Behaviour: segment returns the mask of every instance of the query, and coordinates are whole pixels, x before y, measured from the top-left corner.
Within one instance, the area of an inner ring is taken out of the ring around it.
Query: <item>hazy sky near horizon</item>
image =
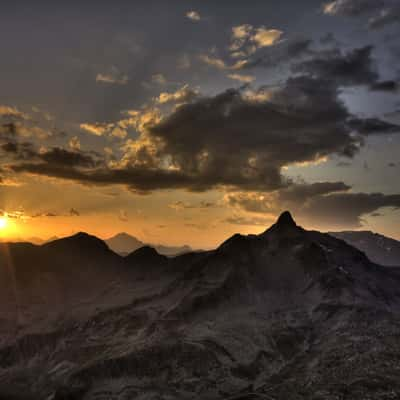
[[[288,208],[302,226],[323,230],[368,229],[400,239],[400,41],[400,3],[394,0],[278,1],[260,0],[234,1],[121,1],[54,2],[37,0],[2,5],[0,23],[0,213],[7,218],[7,226],[0,229],[0,238],[52,237],[86,231],[105,238],[123,230],[147,242],[212,247],[234,232],[257,233],[269,226],[280,212]]]

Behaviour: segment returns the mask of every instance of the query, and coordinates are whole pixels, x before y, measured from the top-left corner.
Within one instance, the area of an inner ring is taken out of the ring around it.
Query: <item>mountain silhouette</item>
[[[126,233],[119,233],[105,241],[110,248],[115,252],[121,255],[125,256],[140,248],[145,246],[149,246],[155,248],[158,253],[168,256],[175,256],[193,251],[188,245],[172,247],[174,246],[157,245],[151,244],[146,244],[135,237]]]
[[[0,351],[0,398],[49,399],[101,399],[105,398],[194,399],[389,399],[400,395],[399,358],[400,274],[370,261],[364,253],[345,242],[328,234],[306,230],[296,224],[289,212],[284,212],[276,223],[259,235],[234,235],[214,250],[166,258],[147,245],[124,257],[114,253],[100,240],[84,233],[41,246],[26,244],[1,245],[2,289],[7,290],[7,271],[16,270],[13,293],[23,294],[23,301],[18,297],[21,317],[18,328],[7,335],[3,324]],[[0,318],[4,321],[13,316],[2,301]],[[40,294],[47,298],[40,303]]]

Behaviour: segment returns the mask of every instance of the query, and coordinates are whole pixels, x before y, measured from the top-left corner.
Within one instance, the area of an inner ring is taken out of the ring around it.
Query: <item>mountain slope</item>
[[[166,258],[149,248],[140,249],[124,259],[122,268],[132,273],[124,286],[133,288],[130,301],[106,309],[96,310],[84,320],[59,324],[55,329],[33,335],[19,335],[4,342],[0,350],[0,399],[23,394],[25,399],[145,399],[353,399],[392,399],[400,397],[400,372],[398,366],[400,355],[400,276],[371,262],[361,251],[330,235],[305,230],[296,225],[289,213],[284,213],[273,226],[260,235],[234,235],[214,251],[187,254],[174,258]]]
[[[400,242],[394,239],[369,231],[344,231],[342,232],[330,232],[331,235],[343,240],[364,252],[372,261],[382,265],[400,267]]]

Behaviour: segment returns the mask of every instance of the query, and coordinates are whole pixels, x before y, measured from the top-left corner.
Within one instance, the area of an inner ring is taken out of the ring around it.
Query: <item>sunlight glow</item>
[[[7,218],[6,216],[2,216],[1,218],[0,216],[0,230],[3,230],[7,228],[8,222]]]

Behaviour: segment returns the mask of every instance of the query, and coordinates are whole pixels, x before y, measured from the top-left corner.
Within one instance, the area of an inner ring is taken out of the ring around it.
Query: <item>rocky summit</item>
[[[196,399],[355,400],[400,398],[400,273],[371,262],[365,254],[343,241],[327,234],[305,230],[296,224],[289,212],[284,212],[274,225],[259,235],[235,235],[213,251],[186,254],[172,258],[161,256],[153,249],[146,247],[125,257],[113,253],[102,241],[85,234],[39,246],[21,243],[0,245],[0,399],[61,400]]]

